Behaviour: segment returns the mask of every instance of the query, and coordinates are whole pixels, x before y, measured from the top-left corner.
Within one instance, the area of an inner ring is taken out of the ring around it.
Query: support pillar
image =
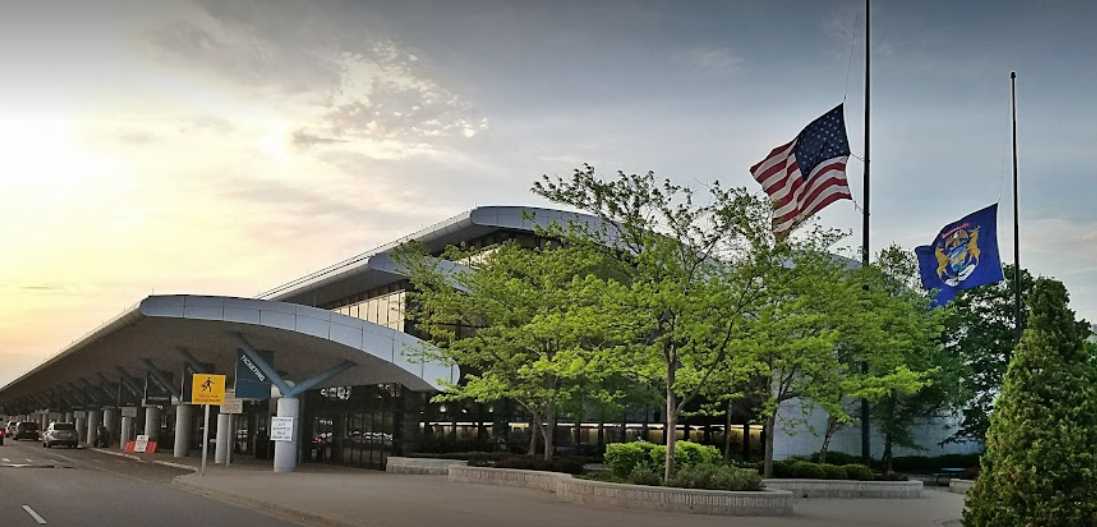
[[[158,406],[149,406],[145,408],[144,436],[145,434],[150,441],[158,441],[158,434],[160,430],[161,410]]]
[[[75,421],[75,426],[77,434],[77,438],[78,442],[83,443],[86,437],[87,423],[86,416],[86,412],[76,412]]]
[[[217,418],[217,424],[215,445],[214,464],[224,464],[227,456],[227,451],[229,446],[230,424],[229,425],[230,414],[218,413]]]
[[[65,412],[63,416],[63,421],[67,423],[74,423],[73,412],[69,411],[71,412]]]
[[[100,422],[100,412],[97,410],[91,410],[87,412],[86,445],[90,448],[96,447]]]
[[[135,417],[123,416],[121,419],[121,424],[119,440],[120,448],[124,448],[127,441],[131,440],[133,436]]]
[[[173,453],[175,458],[182,458],[187,457],[190,449],[193,426],[193,406],[185,404],[176,405],[175,432],[174,451]]]
[[[112,407],[103,409],[103,424],[108,433],[106,446],[109,448],[113,446],[116,439],[119,437],[118,415],[119,409]]]
[[[294,417],[294,427],[295,433],[292,441],[276,441],[274,447],[274,472],[290,472],[294,471],[297,463],[298,453],[298,444],[299,438],[296,433],[299,423],[297,423],[300,404],[299,398],[291,397],[284,397],[278,398],[277,407],[277,417]]]

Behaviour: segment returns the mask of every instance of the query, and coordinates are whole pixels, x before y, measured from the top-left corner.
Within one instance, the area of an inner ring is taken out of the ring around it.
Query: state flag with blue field
[[[1003,276],[997,241],[997,203],[971,214],[944,227],[930,245],[916,247],[916,251],[922,283],[927,290],[937,290],[934,305],[940,306],[949,303],[960,291],[1003,281]]]

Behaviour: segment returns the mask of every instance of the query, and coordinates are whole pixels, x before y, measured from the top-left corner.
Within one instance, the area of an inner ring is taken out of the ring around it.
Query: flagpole
[[[870,135],[869,131],[870,73],[870,20],[869,16],[870,0],[866,0],[865,24],[865,85],[863,178],[863,215],[862,266],[866,267],[870,264],[869,233],[870,188],[869,165],[869,157]],[[861,405],[861,435],[862,457],[867,464],[871,457],[870,438],[870,407],[867,399],[862,398]],[[867,362],[862,362],[862,373],[867,374],[868,370]]]
[[[1014,277],[1015,299],[1015,338],[1019,341],[1023,330],[1021,321],[1022,313],[1022,293],[1021,270],[1019,255],[1019,211],[1018,178],[1017,129],[1016,96],[1016,72],[1012,70],[1010,74],[1011,92],[1012,138],[1013,170],[1013,201],[1014,223],[1013,227],[1014,241],[1014,258],[1015,270]]]

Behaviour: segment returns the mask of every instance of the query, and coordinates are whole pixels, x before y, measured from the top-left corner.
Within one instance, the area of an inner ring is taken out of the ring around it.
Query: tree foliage
[[[554,202],[578,209],[602,219],[602,226],[573,235],[573,242],[604,248],[605,253],[617,261],[624,278],[623,287],[607,297],[606,309],[627,327],[629,337],[618,345],[619,353],[632,357],[640,375],[663,387],[665,395],[665,426],[668,431],[675,431],[680,413],[718,373],[739,364],[729,358],[739,327],[761,292],[761,277],[771,265],[767,249],[771,244],[766,204],[743,188],[726,189],[714,183],[704,203],[695,202],[693,190],[665,180],[658,181],[652,172],[640,176],[621,173],[614,179],[602,182],[588,165],[576,170],[569,179],[545,177],[533,186],[534,192]],[[669,479],[673,471],[676,433],[667,433],[664,479]]]
[[[463,381],[447,386],[447,392],[435,400],[471,399],[481,403],[511,398],[531,415],[531,456],[536,446],[536,432],[543,438],[545,459],[552,459],[555,422],[561,408],[574,403],[580,396],[610,401],[616,397],[606,379],[623,368],[602,343],[611,338],[612,322],[598,307],[607,285],[601,277],[608,271],[602,253],[552,243],[531,249],[510,241],[487,251],[468,251],[450,246],[440,258],[430,256],[419,246],[409,245],[400,250],[397,258],[406,271],[415,289],[411,299],[413,321],[438,347],[432,351],[436,358],[462,365]]]
[[[1014,267],[1007,264],[1004,270],[1005,282],[963,291],[949,305],[949,315],[945,320],[945,344],[950,354],[958,358],[963,367],[960,384],[962,401],[960,407],[963,417],[962,424],[950,441],[984,441],[997,395],[1016,343],[1015,316],[1015,296],[1016,286]],[[1021,277],[1022,291],[1030,291],[1033,284],[1033,276],[1026,270],[1022,270]]]
[[[1042,278],[1036,280],[1028,298],[1028,325],[1010,361],[987,435],[987,449],[981,460],[982,470],[967,500],[963,523],[970,527],[998,527],[1043,525],[1088,526],[1097,522],[1097,379],[1084,340],[1089,334],[1088,323],[1076,320],[1073,311],[1068,308],[1068,293],[1060,282]]]

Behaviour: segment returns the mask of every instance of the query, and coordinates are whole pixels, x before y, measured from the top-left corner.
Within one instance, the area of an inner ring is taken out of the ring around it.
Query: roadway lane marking
[[[29,458],[25,458],[26,462],[31,463],[33,462],[33,459]]]
[[[40,515],[29,506],[24,504],[22,507],[24,511],[34,519],[37,524],[42,525],[46,525],[47,521]]]

